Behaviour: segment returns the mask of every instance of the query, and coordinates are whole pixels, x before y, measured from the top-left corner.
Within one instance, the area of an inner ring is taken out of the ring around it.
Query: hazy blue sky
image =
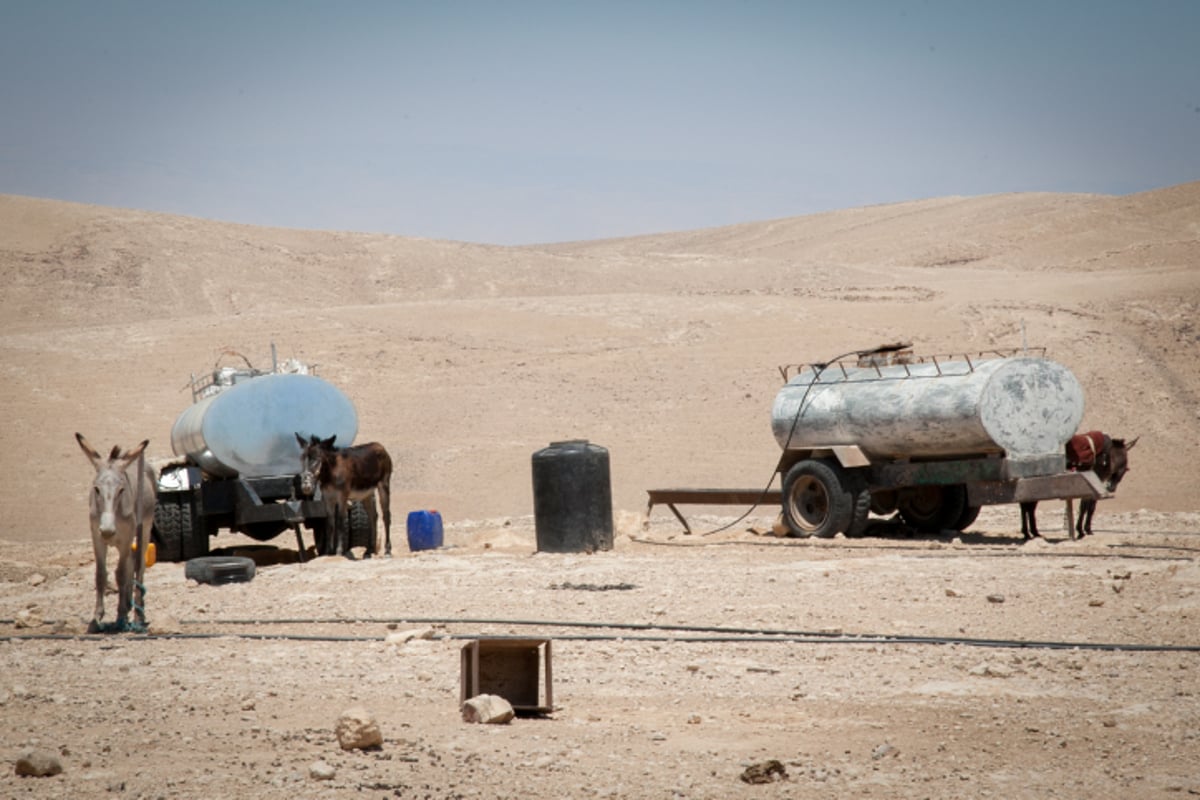
[[[878,2],[654,2],[405,2],[0,0],[0,193],[62,199],[264,225],[377,232],[506,244],[585,239],[704,227],[942,195],[1027,191],[1126,193],[1200,179],[1200,0],[945,0]]]

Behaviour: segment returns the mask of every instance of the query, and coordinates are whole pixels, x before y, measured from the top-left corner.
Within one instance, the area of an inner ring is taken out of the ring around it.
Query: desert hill
[[[1190,449],[1200,438],[1200,182],[1129,196],[1018,194],[924,200],[717,228],[602,241],[509,247],[343,232],[285,230],[13,196],[0,196],[0,399],[8,416],[0,435],[6,478],[0,488],[0,540],[76,539],[87,535],[84,490],[91,474],[71,435],[79,430],[101,447],[150,438],[152,455],[169,456],[169,427],[191,398],[181,387],[229,346],[262,363],[274,341],[282,356],[300,356],[352,397],[360,413],[360,439],[385,442],[398,462],[395,512],[435,506],[451,519],[498,519],[532,512],[528,456],[553,440],[582,437],[610,448],[617,511],[639,512],[651,485],[765,486],[779,453],[769,430],[770,403],[780,383],[776,365],[815,360],[885,341],[909,338],[924,353],[1041,345],[1075,372],[1088,395],[1085,425],[1140,439],[1130,475],[1109,508],[1199,509]]]

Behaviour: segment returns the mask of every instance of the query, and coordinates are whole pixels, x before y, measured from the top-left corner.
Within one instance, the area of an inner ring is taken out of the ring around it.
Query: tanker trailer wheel
[[[844,534],[848,537],[855,537],[864,535],[869,525],[869,516],[872,509],[873,500],[870,491],[864,487],[859,487],[852,492],[852,505],[850,521]]]
[[[150,534],[156,545],[159,560],[173,562],[186,561],[193,558],[208,555],[210,527],[205,519],[195,512],[192,494],[188,492],[161,493],[156,502],[153,525]]]
[[[366,504],[356,501],[351,502],[348,507],[348,521],[349,529],[348,548],[361,547],[370,551],[375,531],[374,519],[372,513],[375,501],[370,500],[371,509],[367,508]],[[324,518],[310,520],[308,524],[313,536],[315,550],[318,556],[333,555],[336,549],[336,543],[332,537],[333,525],[332,516]]]
[[[849,529],[854,508],[854,501],[840,468],[822,461],[804,460],[789,468],[783,483],[782,502],[784,518],[793,535],[804,536],[832,537]]]
[[[954,523],[951,527],[955,530],[962,531],[966,530],[969,526],[975,522],[981,510],[981,506],[964,505],[964,511]]]
[[[966,515],[967,501],[966,488],[960,485],[930,485],[915,487],[902,493],[898,503],[898,509],[901,517],[905,524],[921,533],[935,534],[948,529],[955,529],[954,525]]]
[[[348,513],[349,535],[348,539],[349,547],[362,547],[368,552],[374,552],[373,541],[375,530],[375,503],[372,499],[364,503],[356,501],[350,503]]]

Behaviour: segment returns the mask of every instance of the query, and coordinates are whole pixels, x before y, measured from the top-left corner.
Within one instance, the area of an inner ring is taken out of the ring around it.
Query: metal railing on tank
[[[874,370],[874,379],[911,379],[943,377],[948,374],[960,375],[974,372],[978,363],[1019,356],[1046,357],[1046,347],[997,349],[984,351],[926,355],[914,355],[910,349],[888,346],[876,350],[863,353],[852,359],[847,358],[825,363],[785,364],[778,368],[785,384],[806,372],[813,372],[815,381],[834,382],[841,380],[864,380],[863,370]],[[948,370],[950,364],[965,365],[965,369]],[[918,366],[926,368],[913,371]]]

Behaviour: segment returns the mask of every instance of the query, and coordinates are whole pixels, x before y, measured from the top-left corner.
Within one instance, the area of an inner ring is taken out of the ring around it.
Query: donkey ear
[[[122,461],[127,465],[136,460],[144,451],[148,445],[149,441],[148,439],[142,441],[139,445],[132,450],[128,452],[122,457]]]
[[[80,447],[89,460],[98,468],[103,459],[95,449],[90,444],[83,435],[77,432],[75,436]]]
[[[295,432],[295,436],[301,448],[305,448],[308,444],[304,438],[299,432]]]
[[[321,444],[328,448],[333,449],[336,438],[336,434],[323,441],[322,440]]]

